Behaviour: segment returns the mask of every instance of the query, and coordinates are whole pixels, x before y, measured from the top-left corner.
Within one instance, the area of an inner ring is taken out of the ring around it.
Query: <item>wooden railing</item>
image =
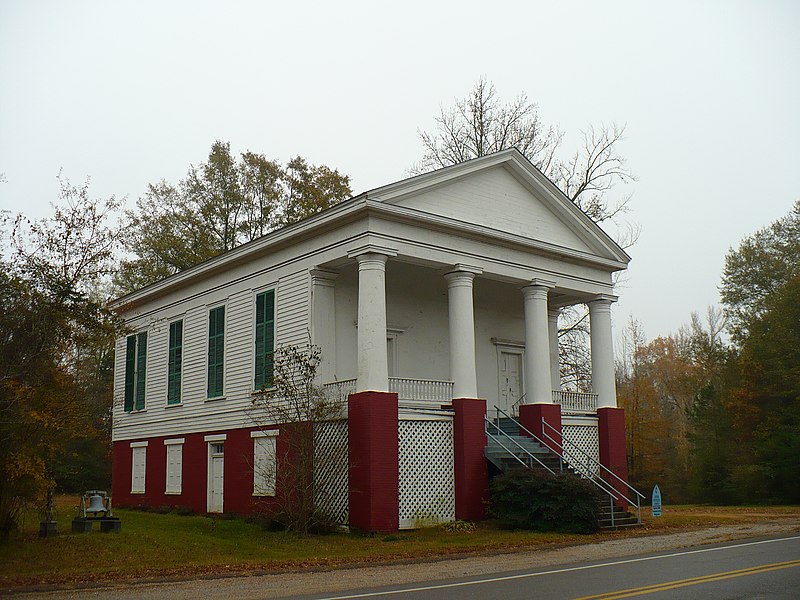
[[[331,382],[323,385],[323,388],[328,396],[334,400],[344,401],[346,402],[348,395],[355,392],[356,386],[356,379],[349,379],[347,380],[343,380]]]
[[[562,412],[587,413],[593,413],[597,411],[598,401],[598,395],[593,393],[589,393],[555,390],[552,393],[553,402],[562,405]]]
[[[452,381],[389,377],[389,391],[398,394],[398,400],[418,401],[445,404],[452,402],[453,385]],[[334,397],[346,399],[348,395],[356,391],[356,379],[348,379],[325,384],[323,389]]]
[[[452,401],[453,386],[453,382],[450,381],[389,377],[389,387],[391,392],[398,393],[399,400],[414,400],[431,402],[436,403],[448,403]]]

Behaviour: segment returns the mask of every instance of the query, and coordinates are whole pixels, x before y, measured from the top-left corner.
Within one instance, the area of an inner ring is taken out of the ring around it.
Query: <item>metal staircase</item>
[[[616,529],[641,525],[641,501],[644,496],[574,444],[564,439],[559,440],[550,433],[559,433],[543,420],[543,439],[535,435],[502,409],[496,408],[496,419],[485,418],[485,432],[487,436],[487,445],[484,452],[488,461],[503,473],[512,468],[542,469],[552,474],[562,474],[584,478],[592,482],[597,490],[599,510],[598,521],[601,529]],[[624,503],[631,508],[635,507],[635,515],[620,505]]]

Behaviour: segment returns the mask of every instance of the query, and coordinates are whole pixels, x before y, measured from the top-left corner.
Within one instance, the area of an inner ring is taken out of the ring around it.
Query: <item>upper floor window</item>
[[[170,324],[169,331],[168,364],[167,397],[167,405],[178,404],[181,402],[181,379],[182,357],[182,339],[183,321],[178,320]]]
[[[208,360],[207,398],[215,398],[223,396],[224,392],[224,344],[225,310],[225,306],[220,306],[209,310]]]
[[[147,346],[147,332],[128,336],[126,342],[125,382],[124,391],[124,410],[129,412],[133,410],[143,410],[145,405],[146,360]]]
[[[273,377],[273,356],[275,341],[275,322],[274,318],[275,308],[275,293],[273,289],[256,295],[256,312],[255,351],[255,378],[254,385],[255,389],[271,386]]]

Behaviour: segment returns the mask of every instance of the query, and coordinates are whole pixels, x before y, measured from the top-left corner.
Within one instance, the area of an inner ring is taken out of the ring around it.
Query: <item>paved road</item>
[[[688,550],[651,554],[604,562],[577,564],[477,578],[416,584],[404,587],[360,590],[333,596],[296,596],[292,598],[339,600],[362,598],[382,598],[423,600],[478,599],[526,600],[571,599],[589,600],[649,597],[656,599],[779,598],[800,599],[800,536],[786,537],[743,541]]]

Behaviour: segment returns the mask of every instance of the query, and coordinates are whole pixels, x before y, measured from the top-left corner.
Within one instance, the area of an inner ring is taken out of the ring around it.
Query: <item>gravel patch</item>
[[[787,518],[779,521],[721,526],[699,530],[649,536],[619,538],[595,543],[550,549],[529,550],[402,564],[349,568],[312,572],[264,574],[213,579],[149,582],[132,582],[45,592],[24,592],[20,595],[27,599],[66,598],[129,600],[169,599],[192,600],[207,597],[241,600],[276,598],[306,594],[333,594],[355,589],[397,585],[484,575],[582,562],[600,561],[634,555],[725,542],[738,539],[800,533],[800,518]]]

